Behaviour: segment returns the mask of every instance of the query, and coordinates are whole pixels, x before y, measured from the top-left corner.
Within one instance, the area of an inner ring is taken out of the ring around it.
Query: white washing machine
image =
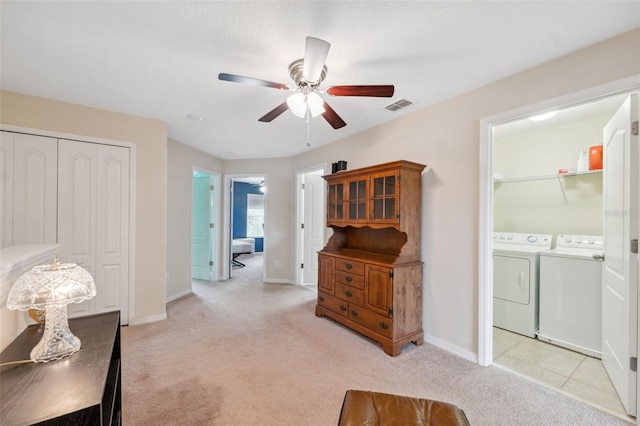
[[[534,338],[538,327],[538,285],[539,253],[552,247],[552,235],[517,233],[508,233],[498,232],[493,235],[493,322],[494,326]]]
[[[601,236],[569,235],[558,235],[554,249],[540,253],[540,313],[538,339],[601,359],[602,337],[602,278],[603,242]]]

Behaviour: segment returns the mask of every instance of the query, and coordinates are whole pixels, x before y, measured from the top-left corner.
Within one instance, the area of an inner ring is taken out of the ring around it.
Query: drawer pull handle
[[[319,296],[319,300],[320,302],[324,302],[325,300],[323,296]]]
[[[347,307],[343,305],[340,305],[340,309],[343,313],[344,312],[347,310]]]
[[[345,295],[348,297],[352,297],[353,295],[353,293],[351,291],[347,290],[346,292],[345,290]]]
[[[383,330],[387,330],[388,329],[388,325],[384,322],[380,322],[379,325]]]
[[[345,279],[347,283],[351,283],[352,281],[352,277],[348,276],[347,275]]]
[[[351,270],[353,266],[351,265],[353,264],[346,264],[346,266],[347,270]]]
[[[351,310],[351,314],[354,318],[355,317],[358,315],[358,312],[355,310]]]

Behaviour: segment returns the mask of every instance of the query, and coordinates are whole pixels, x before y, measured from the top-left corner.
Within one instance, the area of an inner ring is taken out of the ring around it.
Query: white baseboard
[[[181,292],[167,298],[166,297],[165,303],[167,303],[171,302],[180,298],[188,295],[192,293],[191,289],[188,289]]]
[[[451,343],[440,339],[430,335],[424,334],[424,341],[456,355],[474,363],[478,363],[478,356],[474,353],[467,350],[451,344]]]
[[[158,315],[154,315],[146,317],[134,318],[130,319],[129,324],[131,326],[155,322],[168,319],[167,318],[167,316],[166,312]]]
[[[264,281],[266,283],[275,283],[288,284],[295,285],[295,283],[293,280],[287,279],[277,279],[265,278]]]

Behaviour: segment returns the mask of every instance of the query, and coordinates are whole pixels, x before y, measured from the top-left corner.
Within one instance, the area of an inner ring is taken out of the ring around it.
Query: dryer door
[[[530,262],[528,259],[497,255],[493,255],[494,265],[494,298],[501,299],[526,305],[530,303]]]

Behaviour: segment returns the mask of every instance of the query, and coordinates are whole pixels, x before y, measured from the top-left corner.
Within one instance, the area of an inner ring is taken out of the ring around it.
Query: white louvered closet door
[[[58,241],[61,245],[61,261],[78,263],[91,273],[96,282],[97,294],[94,299],[75,305],[69,305],[69,316],[75,316],[119,310],[123,318],[128,318],[129,270],[129,148],[59,139],[58,180]]]

